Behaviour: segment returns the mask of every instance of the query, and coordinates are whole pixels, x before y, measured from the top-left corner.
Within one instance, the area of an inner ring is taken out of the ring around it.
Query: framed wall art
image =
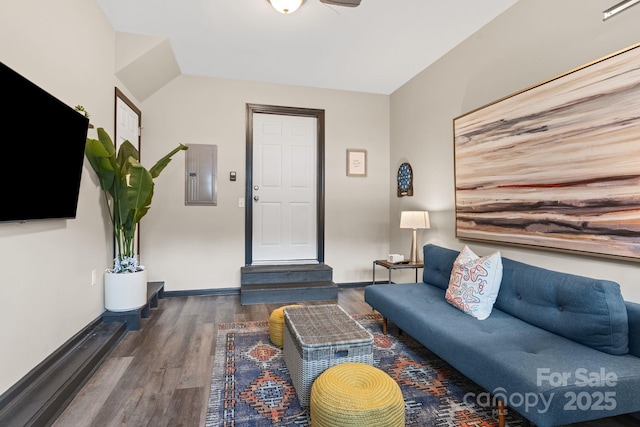
[[[462,239],[493,241],[563,251],[575,251],[591,255],[640,260],[640,43],[453,119],[454,141],[456,236]]]
[[[397,197],[409,196],[413,196],[413,171],[411,165],[407,162],[403,162],[399,167],[397,173]]]
[[[347,149],[347,176],[363,177],[367,177],[367,151],[362,149]]]

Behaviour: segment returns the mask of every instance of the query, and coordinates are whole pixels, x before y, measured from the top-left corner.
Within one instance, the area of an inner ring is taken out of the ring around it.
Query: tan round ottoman
[[[283,306],[272,311],[269,318],[269,337],[271,342],[275,345],[279,347],[283,347],[284,333],[284,308],[298,306],[298,304],[289,305]]]
[[[403,397],[399,386],[392,378],[383,371],[375,367],[362,363],[346,362],[327,369],[317,377],[312,386],[310,401],[310,415],[311,427],[333,427],[337,426],[352,427],[371,427],[375,426],[386,427],[405,427],[405,410]]]

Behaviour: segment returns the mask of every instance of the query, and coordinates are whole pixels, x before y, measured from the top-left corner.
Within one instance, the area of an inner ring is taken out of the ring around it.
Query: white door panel
[[[261,242],[264,247],[277,247],[281,246],[283,241],[282,234],[282,229],[280,220],[282,216],[282,208],[281,203],[266,203],[264,202],[260,204],[260,210],[261,224],[270,224],[270,227],[261,227],[260,232]]]
[[[306,246],[313,243],[310,238],[313,231],[309,229],[311,224],[308,219],[311,215],[309,203],[293,203],[290,205],[291,219],[290,225],[291,243],[292,246]]]
[[[117,149],[126,140],[127,140],[139,149],[138,142],[139,128],[140,126],[138,114],[127,105],[124,100],[116,96],[116,122],[117,126],[116,133],[117,137],[115,143]]]
[[[317,220],[316,213],[317,187],[316,178],[317,152],[316,117],[307,117],[253,113],[253,160],[253,224],[252,258],[254,263],[303,262],[317,262]]]
[[[141,114],[140,110],[136,107],[118,91],[116,91],[116,115],[115,119],[116,123],[114,142],[117,151],[122,143],[127,139],[140,152],[140,140]],[[134,240],[134,249],[135,253],[138,257],[139,263],[143,261],[140,255],[140,224],[136,228]]]

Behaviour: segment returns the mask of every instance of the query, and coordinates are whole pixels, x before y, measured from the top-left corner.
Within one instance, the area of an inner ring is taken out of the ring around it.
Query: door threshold
[[[276,260],[256,261],[252,261],[252,266],[260,266],[281,265],[302,265],[315,264],[319,264],[318,259],[310,260]]]

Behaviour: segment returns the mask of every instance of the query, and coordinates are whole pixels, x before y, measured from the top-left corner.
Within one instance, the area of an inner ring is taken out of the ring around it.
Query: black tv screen
[[[2,63],[0,63],[0,92],[5,109],[0,115],[0,152],[3,160],[0,169],[0,222],[18,222],[34,220],[75,218],[77,207],[89,119]]]

